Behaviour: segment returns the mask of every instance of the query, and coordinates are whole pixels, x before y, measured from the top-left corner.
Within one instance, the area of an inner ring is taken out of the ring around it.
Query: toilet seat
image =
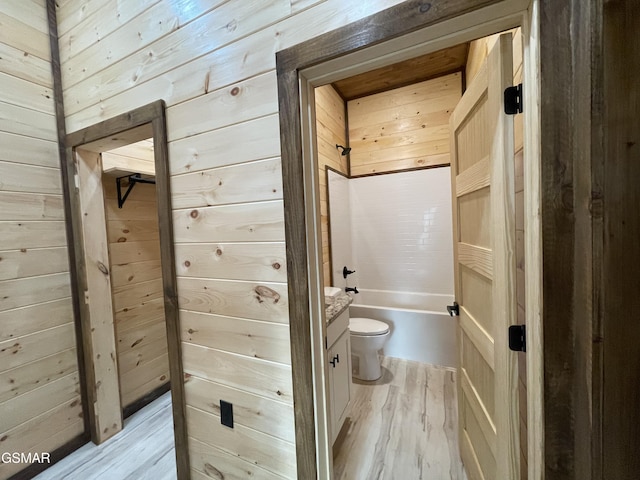
[[[384,335],[389,332],[389,325],[380,321],[368,318],[360,318],[356,317],[349,319],[349,329],[351,334],[362,336],[375,336]]]

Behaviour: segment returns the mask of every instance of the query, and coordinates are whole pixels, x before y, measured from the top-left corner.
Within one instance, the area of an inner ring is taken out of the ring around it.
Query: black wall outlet
[[[233,406],[231,403],[221,400],[220,401],[221,423],[226,426],[232,428],[234,427],[233,414]]]

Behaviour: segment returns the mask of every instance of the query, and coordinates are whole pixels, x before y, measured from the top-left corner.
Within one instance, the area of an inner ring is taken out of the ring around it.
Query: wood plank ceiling
[[[383,67],[332,83],[332,85],[345,101],[401,87],[430,79],[457,71],[463,71],[466,64],[469,48],[469,44],[465,43],[391,65]]]

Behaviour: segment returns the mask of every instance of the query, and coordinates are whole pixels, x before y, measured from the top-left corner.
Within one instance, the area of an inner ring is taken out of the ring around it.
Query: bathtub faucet
[[[357,294],[359,293],[357,289],[357,287],[346,287],[345,290],[345,292],[354,292],[352,293]]]

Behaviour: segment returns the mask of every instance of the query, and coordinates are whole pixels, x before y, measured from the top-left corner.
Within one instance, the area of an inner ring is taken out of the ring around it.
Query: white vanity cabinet
[[[351,397],[352,379],[349,321],[348,308],[327,326],[327,353],[329,388],[329,402],[331,438],[333,443],[341,429],[348,414]]]

